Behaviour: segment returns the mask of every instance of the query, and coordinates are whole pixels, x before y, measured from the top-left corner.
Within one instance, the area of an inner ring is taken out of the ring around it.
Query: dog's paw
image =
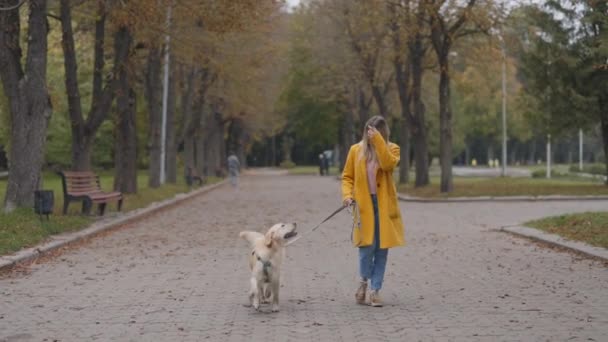
[[[279,306],[275,304],[276,305],[273,305],[271,310],[273,311],[271,312],[279,312]]]

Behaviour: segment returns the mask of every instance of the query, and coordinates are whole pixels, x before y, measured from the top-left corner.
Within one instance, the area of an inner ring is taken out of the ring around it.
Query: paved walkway
[[[29,274],[0,278],[0,341],[423,341],[603,341],[608,334],[608,271],[602,263],[582,259],[495,231],[501,225],[518,223],[532,218],[567,212],[607,209],[608,202],[484,203],[402,204],[409,247],[391,250],[383,294],[388,305],[382,309],[354,305],[356,282],[356,250],[349,245],[349,219],[346,214],[340,214],[317,231],[291,246],[284,265],[281,313],[255,313],[244,305],[248,286],[247,245],[236,236],[243,229],[261,230],[278,221],[297,221],[302,229],[314,225],[339,204],[339,183],[331,178],[287,176],[262,177],[251,176],[244,178],[239,192],[227,186],[103,237],[46,263],[33,266]]]

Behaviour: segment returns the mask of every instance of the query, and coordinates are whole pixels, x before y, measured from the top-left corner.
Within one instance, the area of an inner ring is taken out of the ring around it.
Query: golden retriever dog
[[[282,260],[284,256],[286,243],[291,238],[297,235],[295,223],[278,223],[273,226],[264,234],[252,231],[246,231],[240,232],[239,236],[248,242],[253,250],[250,255],[249,262],[251,273],[249,297],[250,305],[259,310],[261,303],[268,303],[272,302],[272,312],[279,312],[280,269]]]

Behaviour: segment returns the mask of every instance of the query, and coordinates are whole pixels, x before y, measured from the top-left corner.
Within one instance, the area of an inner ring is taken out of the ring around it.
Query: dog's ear
[[[274,235],[275,233],[274,231],[270,231],[265,234],[265,238],[264,243],[267,247],[271,247],[273,243],[274,239]]]

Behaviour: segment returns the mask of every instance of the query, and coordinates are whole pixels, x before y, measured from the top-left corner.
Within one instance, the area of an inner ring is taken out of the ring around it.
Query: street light
[[[166,20],[166,27],[167,31],[165,35],[164,67],[163,84],[162,109],[161,132],[161,140],[160,163],[160,184],[164,184],[166,177],[166,131],[167,121],[168,99],[169,75],[169,70],[170,64],[169,55],[170,35],[169,33],[171,21],[171,4],[167,7]]]

